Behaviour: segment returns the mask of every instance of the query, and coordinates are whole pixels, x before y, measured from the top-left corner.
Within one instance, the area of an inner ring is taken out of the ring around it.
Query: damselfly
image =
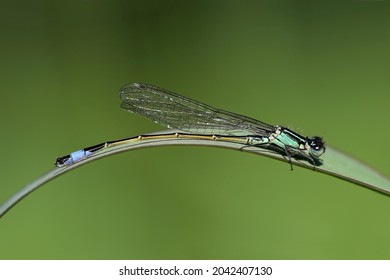
[[[120,96],[123,101],[121,106],[124,110],[141,115],[155,122],[180,131],[180,133],[138,136],[119,140],[106,142],[83,149],[62,157],[57,158],[55,165],[61,167],[71,165],[89,157],[98,151],[109,147],[152,138],[161,139],[166,138],[181,137],[193,139],[205,139],[219,141],[227,141],[243,143],[243,150],[247,146],[257,146],[281,154],[289,159],[291,164],[291,158],[308,161],[314,167],[321,164],[319,157],[326,151],[323,139],[317,136],[311,137],[305,137],[285,127],[277,125],[270,125],[252,118],[219,109],[214,108],[205,104],[155,86],[139,83],[124,85],[120,91]]]

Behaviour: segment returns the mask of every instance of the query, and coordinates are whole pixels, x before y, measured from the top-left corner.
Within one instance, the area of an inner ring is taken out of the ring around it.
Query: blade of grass
[[[199,139],[179,138],[153,139],[148,138],[144,140],[132,142],[121,145],[111,147],[98,151],[86,159],[68,166],[58,168],[56,167],[30,183],[21,189],[0,206],[0,218],[25,197],[49,181],[65,173],[97,159],[121,152],[151,147],[177,145],[205,146],[226,148],[251,153],[268,157],[287,162],[289,161],[287,157],[260,147],[248,146],[243,147],[242,144],[231,142],[218,141]],[[306,161],[300,161],[293,158],[291,160],[292,164],[306,168],[342,179],[357,184],[390,196],[390,180],[368,166],[353,158],[333,148],[327,146],[326,153],[321,156],[322,165],[313,168],[312,164]],[[163,134],[171,134],[179,131],[171,130],[166,130],[159,132],[151,133],[146,135]]]

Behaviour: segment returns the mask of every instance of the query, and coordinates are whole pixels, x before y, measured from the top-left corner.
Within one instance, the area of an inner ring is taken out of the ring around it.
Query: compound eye
[[[310,147],[310,151],[309,152],[312,156],[317,158],[321,156],[325,151],[326,149],[324,143],[324,142],[321,137],[316,136],[308,139],[308,143]]]

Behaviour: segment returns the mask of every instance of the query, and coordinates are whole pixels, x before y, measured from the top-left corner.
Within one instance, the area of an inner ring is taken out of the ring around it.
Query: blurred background
[[[360,159],[389,176],[388,122],[389,118],[390,8],[387,1],[152,1],[33,1],[0,1],[0,74],[1,178],[0,201],[4,201],[23,186],[53,168],[55,158],[90,145],[159,130],[165,128],[120,109],[119,88],[126,83],[139,82],[154,84],[214,106],[294,129],[305,135],[321,135],[328,144]],[[292,173],[288,164],[262,157],[222,149],[199,147],[164,147],[128,152],[93,162],[55,179],[25,199],[0,220],[0,259],[390,259],[390,198],[332,177],[296,167]]]

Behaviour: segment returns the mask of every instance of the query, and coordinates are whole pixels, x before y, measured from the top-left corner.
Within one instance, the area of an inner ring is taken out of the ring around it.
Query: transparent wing
[[[197,134],[236,135],[250,135],[267,136],[276,129],[275,127],[251,118],[237,114],[217,109],[207,105],[157,87],[145,84],[137,83],[125,85],[120,91],[120,96],[123,101],[121,106],[124,110],[139,114],[155,122],[166,126],[170,128],[178,129],[182,131]]]

